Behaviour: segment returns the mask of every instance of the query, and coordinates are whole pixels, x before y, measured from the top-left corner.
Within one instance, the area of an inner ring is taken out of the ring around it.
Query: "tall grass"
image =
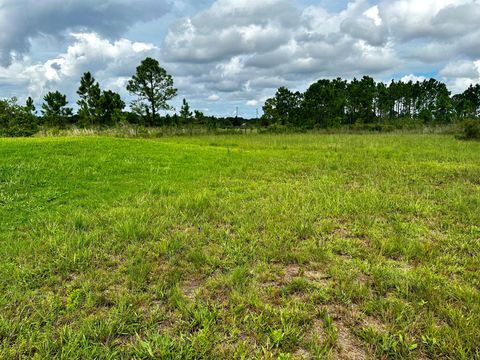
[[[401,123],[393,125],[388,123],[382,124],[359,124],[334,128],[302,129],[276,125],[268,127],[260,127],[253,125],[245,127],[211,128],[202,125],[186,126],[167,126],[153,127],[124,123],[109,127],[99,127],[81,128],[74,126],[70,126],[64,129],[44,127],[34,136],[39,137],[69,137],[102,136],[129,138],[154,138],[174,136],[222,135],[280,134],[310,133],[315,134],[362,134],[377,133],[418,134],[458,134],[462,133],[464,127],[463,122],[456,122],[448,124],[419,124],[408,122],[405,124]]]

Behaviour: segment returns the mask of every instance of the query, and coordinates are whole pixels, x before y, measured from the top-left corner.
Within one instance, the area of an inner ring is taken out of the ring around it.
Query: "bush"
[[[467,140],[480,140],[480,120],[467,120],[462,124],[460,138]]]
[[[395,129],[392,125],[388,124],[374,123],[362,124],[364,123],[359,123],[350,126],[350,129],[354,131],[358,131],[379,132],[391,132],[395,130]]]
[[[37,119],[27,108],[17,105],[15,98],[10,100],[0,100],[0,136],[17,137],[25,137],[34,135],[38,130]]]
[[[11,137],[28,137],[34,135],[38,131],[37,120],[35,116],[31,114],[25,112],[21,112],[16,114],[11,120],[8,127],[4,131],[5,135]]]
[[[261,130],[262,133],[276,133],[274,134],[281,133],[286,133],[292,131],[285,125],[283,125],[277,123],[270,125],[268,128],[264,129]]]

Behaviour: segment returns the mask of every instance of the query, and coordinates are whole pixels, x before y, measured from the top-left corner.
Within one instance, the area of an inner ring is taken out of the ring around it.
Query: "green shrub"
[[[374,123],[362,124],[364,123],[359,123],[351,126],[350,128],[355,131],[359,131],[378,132],[391,132],[395,130],[395,129],[392,125],[388,124]]]
[[[467,120],[462,124],[461,129],[461,131],[460,138],[467,140],[480,140],[480,120]]]
[[[290,131],[290,130],[288,126],[276,123],[271,125],[267,128],[262,130],[261,132],[266,133],[286,133]]]
[[[37,118],[27,108],[18,105],[15,98],[8,100],[0,100],[0,136],[15,137],[25,137],[34,135],[38,131]]]

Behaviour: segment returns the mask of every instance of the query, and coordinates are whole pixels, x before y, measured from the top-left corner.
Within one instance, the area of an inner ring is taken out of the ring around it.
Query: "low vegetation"
[[[461,131],[460,138],[467,140],[480,140],[480,121],[468,120],[470,121],[465,121],[461,126]]]
[[[291,134],[283,135],[253,134],[135,139],[104,137],[53,137],[0,140],[0,358],[128,359],[133,358],[203,359],[248,358],[282,359],[321,358],[357,359],[368,358],[411,359],[420,358],[471,359],[480,357],[480,181],[479,142],[460,141],[452,136],[404,134],[348,135]]]

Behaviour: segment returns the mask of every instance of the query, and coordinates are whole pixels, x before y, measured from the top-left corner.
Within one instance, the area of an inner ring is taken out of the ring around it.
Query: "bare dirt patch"
[[[369,357],[367,352],[362,346],[359,340],[356,339],[351,333],[349,327],[345,324],[341,322],[336,322],[335,324],[338,330],[338,337],[337,342],[338,346],[334,354],[335,359],[349,360],[353,360],[368,359]]]
[[[188,299],[192,301],[194,301],[196,297],[198,291],[197,291],[200,287],[201,283],[200,279],[196,278],[193,278],[186,281],[184,281],[181,287],[181,290],[184,296]]]
[[[299,348],[293,355],[293,357],[296,359],[311,359],[311,357],[310,353],[306,350],[302,348]]]
[[[334,352],[334,359],[356,360],[372,358],[364,346],[360,340],[353,335],[352,330],[355,327],[361,326],[364,321],[361,313],[356,306],[350,306],[348,307],[337,305],[327,307],[329,312],[333,318],[335,327],[337,328],[338,334],[337,345]]]
[[[331,276],[327,274],[320,270],[307,270],[305,271],[304,272],[304,277],[308,280],[322,287],[328,287],[329,285],[330,280]]]
[[[299,276],[302,270],[301,266],[297,264],[290,264],[286,266],[284,270],[286,272],[285,273],[284,279],[286,283],[294,278]]]

